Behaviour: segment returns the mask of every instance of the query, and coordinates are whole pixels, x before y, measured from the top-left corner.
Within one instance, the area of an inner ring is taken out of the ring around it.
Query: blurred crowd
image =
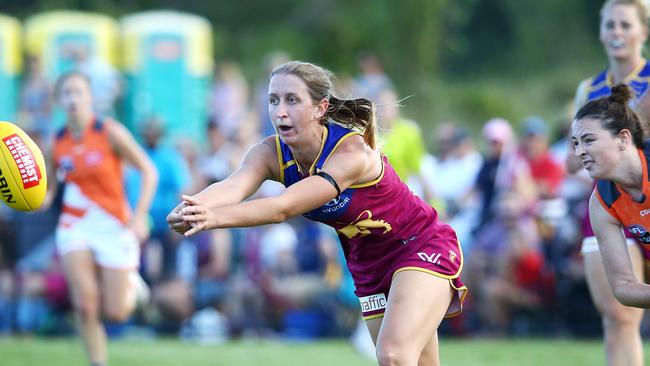
[[[534,115],[517,122],[488,115],[480,132],[463,127],[463,121],[425,121],[435,129],[423,132],[418,123],[404,116],[406,103],[374,53],[365,52],[358,55],[358,75],[338,82],[339,94],[368,98],[376,102],[381,145],[392,166],[414,192],[435,207],[458,233],[465,255],[464,279],[470,290],[463,315],[443,323],[442,332],[458,335],[561,334],[592,336],[600,335],[600,319],[589,298],[579,252],[580,226],[592,185],[587,175],[566,175],[564,166],[570,111],[564,120],[550,122]],[[248,81],[237,62],[225,60],[217,65],[206,105],[210,117],[205,121],[206,146],[181,136],[168,137],[162,117],[152,114],[133,131],[159,171],[160,183],[150,212],[152,236],[143,244],[140,273],[151,289],[151,297],[126,324],[108,324],[111,335],[176,335],[185,339],[216,341],[245,336],[278,336],[305,338],[349,336],[359,322],[359,307],[335,232],[319,224],[298,217],[281,224],[245,229],[216,230],[185,238],[169,230],[164,219],[183,193],[193,194],[231,174],[249,147],[261,137],[274,133],[267,112],[267,80]],[[0,333],[53,335],[73,332],[66,284],[54,248],[54,228],[60,207],[56,204],[49,211],[22,213],[0,206]],[[53,138],[54,89],[42,75],[37,56],[29,56],[20,94],[18,121],[46,152]],[[94,84],[98,114],[112,115],[123,91],[119,72],[109,65],[82,67],[83,55],[79,55],[80,67]],[[260,73],[265,74],[290,56],[277,51],[264,60]],[[139,186],[139,176],[127,167],[125,183],[132,202]],[[275,195],[283,189],[281,185],[269,182],[255,195]]]

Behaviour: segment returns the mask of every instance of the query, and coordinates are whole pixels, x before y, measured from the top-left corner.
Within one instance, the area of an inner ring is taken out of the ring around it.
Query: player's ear
[[[619,132],[618,137],[620,142],[619,145],[619,150],[624,150],[626,146],[630,144],[634,145],[634,140],[632,135],[629,129],[623,129]]]
[[[329,105],[329,100],[325,98],[318,103],[316,111],[315,119],[322,119],[325,115],[328,109]]]

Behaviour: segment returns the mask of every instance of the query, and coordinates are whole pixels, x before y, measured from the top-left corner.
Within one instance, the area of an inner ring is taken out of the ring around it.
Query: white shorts
[[[80,250],[89,250],[93,252],[95,262],[104,267],[118,269],[135,269],[139,268],[140,252],[140,246],[135,234],[120,221],[100,207],[92,205],[81,218],[65,212],[61,214],[56,231],[56,241],[57,251],[61,257],[68,253]]]
[[[599,251],[598,243],[596,238],[595,236],[591,236],[589,237],[585,237],[582,242],[581,251],[582,254],[590,253]],[[638,242],[634,239],[630,238],[626,238],[626,241],[628,246],[632,246],[638,244]]]

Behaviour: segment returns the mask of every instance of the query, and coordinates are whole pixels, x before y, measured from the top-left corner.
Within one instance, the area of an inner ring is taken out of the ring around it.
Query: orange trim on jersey
[[[83,209],[81,209],[69,206],[64,204],[62,208],[62,213],[65,213],[78,218],[82,217],[86,214],[87,210]]]
[[[642,167],[642,192],[644,196],[644,201],[638,203],[644,203],[649,199],[645,196],[645,192],[647,192],[648,186],[648,182],[647,161],[645,155],[641,149],[637,149],[638,154],[641,161]],[[632,201],[635,201],[633,197],[632,197],[623,189],[617,184],[615,184],[619,192],[628,199]]]
[[[611,208],[610,208],[600,194],[600,193],[597,188],[594,188],[594,192],[596,193],[596,196],[600,203],[603,209],[619,222],[621,222],[621,220],[617,213]]]
[[[622,226],[626,227],[632,224],[640,224],[650,228],[650,223],[646,218],[649,216],[639,216],[640,210],[643,210],[649,201],[648,195],[650,192],[650,184],[648,181],[648,175],[647,162],[643,149],[637,149],[642,167],[642,188],[643,202],[637,201],[627,192],[617,184],[614,185],[619,195],[609,206],[600,193],[598,186],[595,189],[596,196],[604,210],[619,222]]]

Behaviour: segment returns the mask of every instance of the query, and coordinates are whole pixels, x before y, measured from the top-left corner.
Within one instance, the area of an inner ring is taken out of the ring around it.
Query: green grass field
[[[187,366],[210,365],[263,366],[298,365],[319,366],[323,365],[362,366],[375,364],[356,353],[345,340],[294,343],[277,341],[250,341],[232,342],[220,345],[204,346],[189,344],[174,340],[112,342],[109,349],[112,366],[141,366],[146,365],[167,366],[178,365]],[[518,340],[510,339],[492,340],[442,339],[441,348],[442,365],[492,365],[505,366],[516,365],[539,366],[588,365],[605,365],[601,343],[597,340],[584,341],[565,339],[528,339]],[[75,338],[55,339],[31,338],[0,338],[0,366],[34,366],[38,365],[57,366],[86,366],[80,343]],[[646,346],[646,362],[650,361],[650,346]]]

